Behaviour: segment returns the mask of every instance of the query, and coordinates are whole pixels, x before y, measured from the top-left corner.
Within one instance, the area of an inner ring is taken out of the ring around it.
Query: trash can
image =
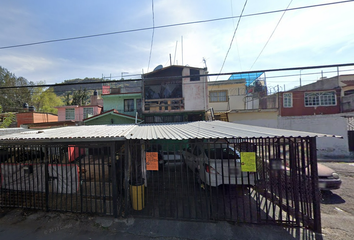
[[[144,183],[144,179],[139,180],[141,181],[131,181],[130,186],[130,196],[132,204],[133,209],[136,210],[142,210],[145,206],[144,187],[145,189]]]

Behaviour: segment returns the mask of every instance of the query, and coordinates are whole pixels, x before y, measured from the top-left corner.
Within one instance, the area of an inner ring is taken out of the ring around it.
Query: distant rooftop
[[[246,86],[250,86],[254,82],[263,74],[265,73],[263,72],[255,72],[251,73],[248,73],[234,74],[230,76],[229,80],[239,80],[244,79],[246,82]]]

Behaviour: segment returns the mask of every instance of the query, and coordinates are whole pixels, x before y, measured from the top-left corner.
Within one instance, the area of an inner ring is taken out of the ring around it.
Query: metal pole
[[[313,137],[309,139],[310,141],[310,158],[312,185],[313,193],[313,201],[314,221],[314,225],[313,230],[316,232],[321,233],[321,218],[320,199],[320,195],[318,183],[318,177],[317,160],[316,143],[316,139],[317,138]]]
[[[114,141],[111,145],[111,170],[112,188],[113,206],[113,212],[114,218],[117,218],[118,216],[118,195],[117,188],[118,190],[117,182],[116,163],[116,159],[115,155],[116,151],[115,147],[115,143]]]

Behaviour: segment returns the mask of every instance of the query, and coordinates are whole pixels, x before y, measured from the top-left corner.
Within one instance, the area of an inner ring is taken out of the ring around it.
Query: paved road
[[[354,178],[354,163],[334,162],[326,162],[323,164],[330,167],[339,173],[340,177],[342,180],[342,185],[340,189],[327,192],[322,195],[321,213],[322,219],[322,230],[324,239],[346,239],[353,239],[354,231],[354,186],[353,182]]]
[[[200,222],[188,222],[165,220],[157,220],[137,218],[117,219],[115,220],[111,217],[97,217],[85,215],[65,213],[66,214],[54,213],[47,213],[39,211],[27,211],[20,209],[14,209],[0,215],[0,239],[9,239],[13,240],[22,239],[30,240],[39,239],[101,239],[140,240],[151,239],[158,240],[162,239],[175,240],[179,239],[188,240],[208,240],[215,239],[225,240],[229,239],[236,240],[284,240],[305,239],[307,240],[316,239],[313,233],[304,229],[286,229],[279,226],[259,225],[252,225],[248,224],[240,225],[236,225],[225,222],[210,223]]]

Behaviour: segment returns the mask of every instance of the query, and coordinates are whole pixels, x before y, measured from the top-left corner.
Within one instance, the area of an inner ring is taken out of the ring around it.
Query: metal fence
[[[62,143],[58,144],[35,144],[1,145],[0,166],[1,181],[0,202],[0,206],[11,207],[18,207],[38,209],[87,213],[94,213],[112,215],[119,205],[116,203],[122,199],[117,193],[123,188],[119,188],[117,183],[122,173],[116,171],[117,165],[122,164],[122,158],[119,154],[119,152],[111,151],[120,145],[113,143],[91,144],[77,144]]]
[[[116,217],[132,215],[157,218],[204,221],[212,221],[225,220],[240,223],[270,223],[306,227],[321,232],[319,204],[319,194],[317,178],[317,166],[315,138],[262,138],[242,139],[237,138],[217,140],[200,140],[196,139],[180,141],[166,140],[145,141],[141,140],[130,140],[118,142],[38,144],[0,144],[0,171],[1,177],[0,206],[30,208],[36,209],[112,215]]]
[[[129,214],[159,218],[210,221],[225,220],[240,223],[270,223],[304,227],[321,231],[319,201],[319,196],[315,138],[253,138],[251,139],[195,140],[181,141],[162,140],[150,141],[130,141],[128,145],[132,154],[129,174],[130,184],[130,195]]]

